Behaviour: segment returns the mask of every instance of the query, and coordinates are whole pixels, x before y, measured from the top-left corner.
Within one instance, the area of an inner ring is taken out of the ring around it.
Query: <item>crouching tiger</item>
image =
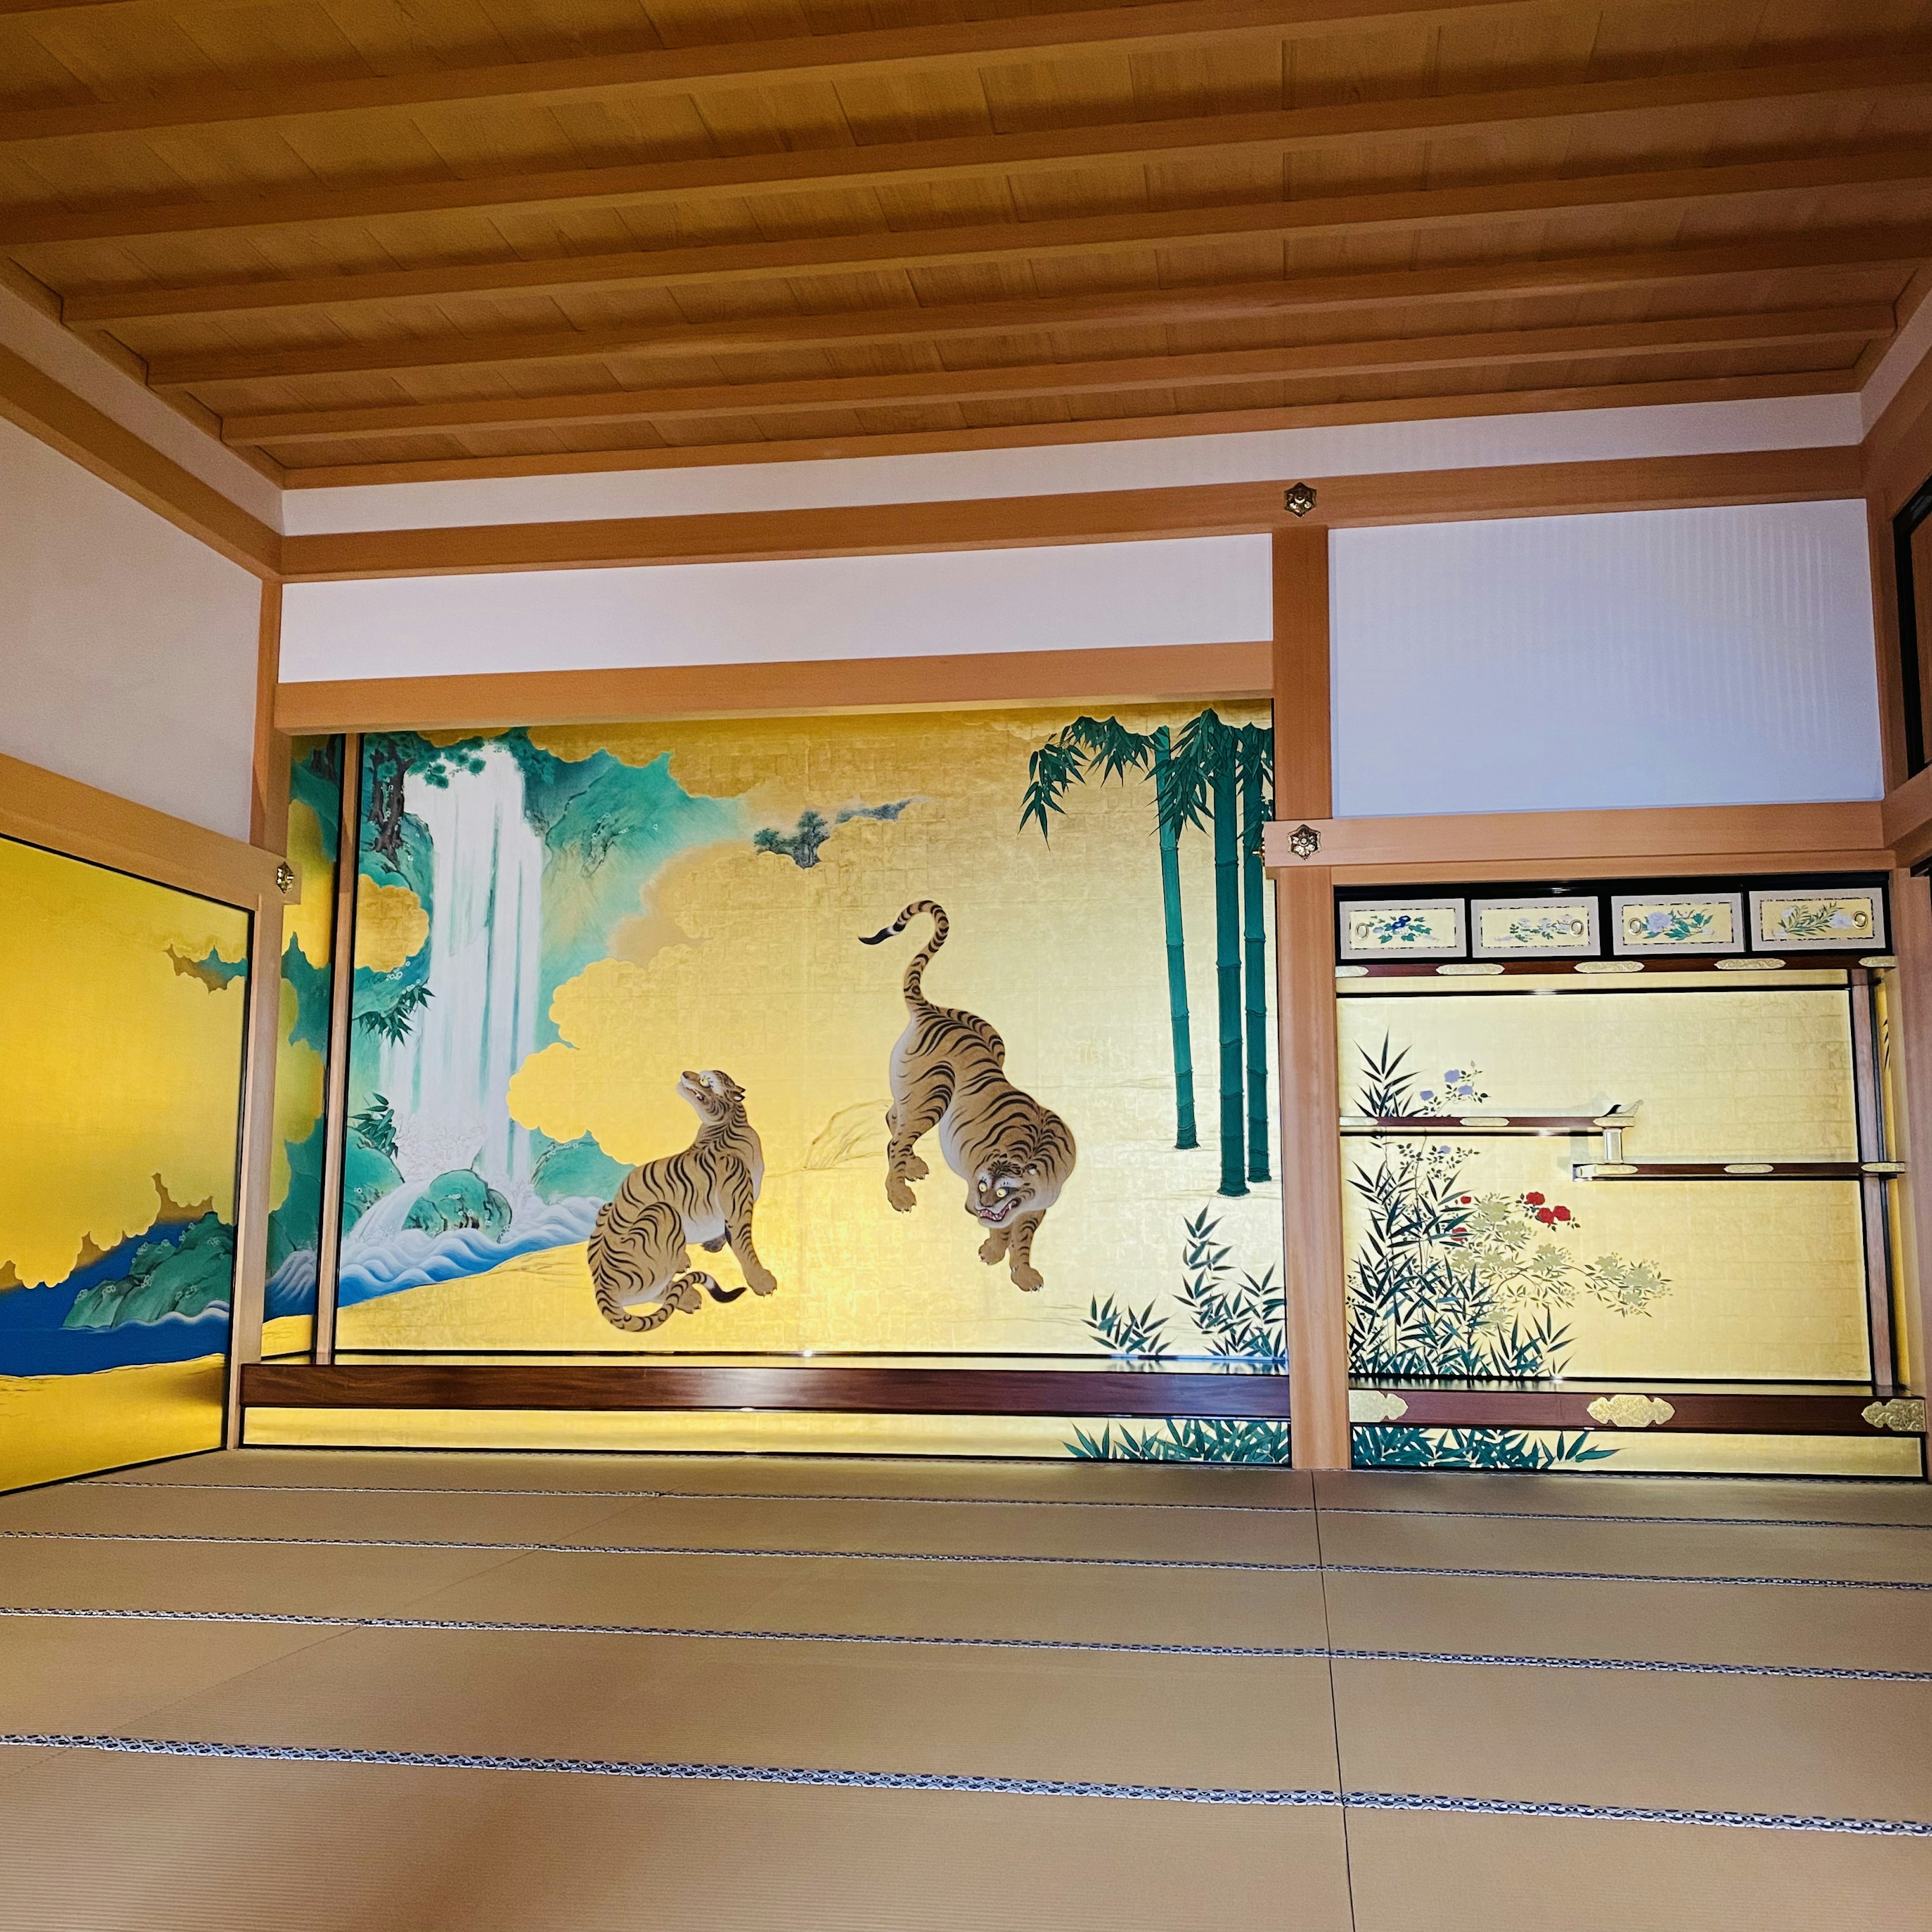
[[[752,1216],[764,1174],[760,1143],[747,1117],[743,1090],[720,1070],[682,1072],[677,1090],[699,1114],[700,1130],[690,1148],[631,1170],[612,1201],[600,1210],[587,1249],[598,1310],[615,1328],[633,1332],[652,1330],[676,1312],[697,1312],[702,1306],[701,1288],[721,1304],[736,1300],[745,1289],[722,1289],[709,1274],[688,1267],[688,1244],[696,1242],[712,1253],[729,1244],[754,1292],[770,1294],[778,1284],[755,1252]],[[632,1304],[655,1301],[649,1313],[632,1312]]]
[[[860,942],[874,946],[902,932],[914,917],[928,914],[934,920],[934,937],[911,958],[902,985],[909,1021],[890,1058],[886,1192],[892,1206],[903,1213],[916,1204],[909,1182],[926,1178],[930,1170],[914,1150],[915,1142],[936,1125],[946,1165],[967,1184],[966,1212],[989,1231],[978,1252],[988,1266],[1006,1259],[1012,1280],[1024,1292],[1039,1289],[1044,1279],[1030,1263],[1032,1240],[1072,1171],[1076,1155],[1073,1136],[1061,1118],[1006,1078],[1002,1038],[983,1018],[932,1003],[922,993],[922,972],[946,940],[950,923],[941,905],[922,899],[907,906],[891,925]]]

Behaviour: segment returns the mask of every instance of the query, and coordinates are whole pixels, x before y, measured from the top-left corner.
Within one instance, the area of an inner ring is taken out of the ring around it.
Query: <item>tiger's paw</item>
[[[929,1177],[930,1168],[916,1153],[908,1152],[902,1163],[904,1177],[909,1180],[922,1180]]]
[[[895,1210],[902,1213],[910,1211],[916,1205],[916,1198],[903,1178],[896,1174],[887,1178],[886,1190],[889,1202]]]
[[[778,1285],[776,1276],[763,1271],[755,1274],[747,1270],[747,1282],[754,1293],[761,1297],[769,1295],[776,1291]]]
[[[674,1286],[663,1299],[676,1311],[694,1314],[701,1311],[704,1298],[694,1282],[686,1281]]]
[[[1005,1256],[1007,1246],[1007,1237],[1002,1232],[996,1232],[989,1235],[977,1250],[980,1259],[988,1265],[995,1264]]]
[[[1011,1280],[1023,1292],[1030,1292],[1039,1290],[1043,1285],[1043,1276],[1028,1264],[1016,1262],[1010,1271]]]
[[[706,1241],[701,1244],[705,1252],[713,1253],[722,1252],[726,1246],[726,1238],[722,1235],[713,1240]]]

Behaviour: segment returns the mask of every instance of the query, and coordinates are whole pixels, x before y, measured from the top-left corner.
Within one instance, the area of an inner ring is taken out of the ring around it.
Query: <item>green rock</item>
[[[572,1198],[592,1198],[607,1202],[612,1198],[628,1171],[625,1166],[604,1153],[592,1135],[587,1133],[569,1142],[551,1143],[538,1158],[532,1173],[532,1187],[539,1197],[549,1203]]]
[[[447,1172],[434,1179],[412,1207],[404,1223],[405,1226],[434,1234],[457,1228],[477,1228],[498,1239],[508,1231],[512,1213],[507,1199],[472,1168]]]
[[[136,1250],[127,1276],[98,1284],[78,1295],[63,1324],[68,1328],[106,1328],[132,1322],[152,1322],[172,1312],[191,1317],[216,1304],[226,1305],[231,1294],[234,1267],[234,1230],[210,1212],[191,1225],[178,1243],[146,1242]]]

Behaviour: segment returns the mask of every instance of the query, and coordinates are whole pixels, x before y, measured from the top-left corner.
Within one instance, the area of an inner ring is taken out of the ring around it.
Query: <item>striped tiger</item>
[[[690,1148],[631,1170],[612,1201],[600,1210],[587,1247],[598,1311],[616,1328],[634,1333],[655,1330],[676,1312],[697,1312],[702,1307],[701,1288],[721,1304],[738,1299],[745,1288],[722,1289],[709,1274],[688,1268],[688,1244],[696,1241],[712,1253],[730,1245],[753,1292],[768,1295],[778,1284],[754,1251],[751,1223],[764,1173],[761,1144],[746,1114],[744,1092],[725,1072],[714,1070],[681,1073],[677,1090],[699,1114],[700,1130]],[[652,1300],[657,1304],[650,1314],[632,1312],[632,1304]]]
[[[916,916],[931,915],[934,933],[909,963],[902,987],[910,1019],[890,1058],[886,1194],[895,1210],[909,1212],[916,1203],[909,1182],[927,1178],[930,1170],[914,1150],[915,1143],[935,1125],[947,1166],[968,1184],[965,1212],[989,1231],[978,1252],[988,1265],[1006,1259],[1012,1281],[1024,1292],[1037,1291],[1044,1280],[1030,1260],[1032,1240],[1074,1168],[1074,1137],[1062,1119],[1006,1078],[1004,1042],[989,1024],[973,1014],[936,1005],[922,992],[922,971],[946,942],[950,928],[944,908],[930,899],[908,905],[892,924],[860,942],[874,946],[902,932]]]

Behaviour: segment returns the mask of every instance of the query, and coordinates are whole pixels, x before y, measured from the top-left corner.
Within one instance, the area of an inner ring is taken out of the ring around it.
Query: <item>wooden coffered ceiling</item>
[[[1076,10],[1048,0],[0,0],[0,256],[8,278],[235,448],[294,485],[969,448],[1493,411],[1839,391],[1857,388],[1918,296],[1932,254],[1932,0],[1172,0]]]

